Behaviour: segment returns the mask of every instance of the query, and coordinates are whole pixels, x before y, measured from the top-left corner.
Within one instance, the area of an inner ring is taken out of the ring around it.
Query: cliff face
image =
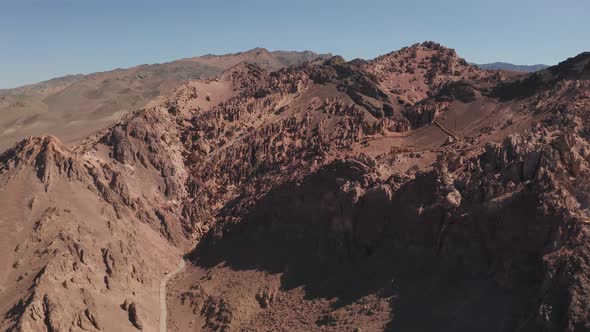
[[[155,330],[159,315],[158,284],[184,251],[192,264],[168,284],[169,329],[240,330],[434,330],[444,326],[454,330],[587,330],[587,215],[589,176],[588,110],[590,99],[584,66],[573,60],[550,70],[552,84],[538,84],[533,95],[506,96],[507,86],[529,86],[534,77],[511,78],[505,73],[483,71],[466,63],[451,50],[428,41],[369,61],[317,60],[271,72],[249,63],[240,63],[213,79],[189,82],[70,148],[51,136],[26,139],[0,155],[0,207],[6,212],[0,223],[0,231],[15,235],[4,241],[0,289],[3,330]]]

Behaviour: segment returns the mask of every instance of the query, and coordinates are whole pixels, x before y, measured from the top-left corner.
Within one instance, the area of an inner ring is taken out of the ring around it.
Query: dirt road
[[[176,269],[167,274],[162,280],[160,284],[160,306],[161,310],[160,321],[160,332],[167,332],[167,313],[166,294],[167,282],[172,278],[179,273],[184,270],[186,263],[184,259],[181,259]]]

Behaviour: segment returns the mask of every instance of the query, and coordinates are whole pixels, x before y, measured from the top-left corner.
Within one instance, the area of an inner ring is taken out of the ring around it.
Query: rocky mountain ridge
[[[70,148],[50,136],[26,139],[0,155],[0,207],[7,212],[0,229],[15,236],[1,245],[9,254],[0,263],[9,268],[0,274],[0,295],[4,300],[2,330],[29,331],[157,329],[159,281],[166,270],[172,269],[181,253],[189,251],[190,267],[171,280],[168,301],[169,330],[320,330],[324,331],[385,330],[550,330],[581,331],[590,328],[587,310],[587,239],[590,144],[587,139],[590,99],[585,56],[576,57],[542,73],[515,77],[509,73],[482,71],[459,58],[454,51],[429,41],[365,62],[345,62],[341,57],[311,61],[270,72],[254,64],[240,63],[212,79],[189,82]]]
[[[494,63],[477,64],[473,64],[479,67],[486,70],[502,70],[520,72],[535,72],[550,67],[550,66],[542,64],[528,65],[520,65],[504,62],[492,62]]]
[[[68,144],[73,144],[96,131],[114,124],[126,113],[141,108],[148,102],[158,96],[168,94],[181,84],[190,80],[213,78],[228,68],[236,65],[241,62],[254,63],[269,71],[319,58],[326,58],[330,56],[309,52],[269,51],[260,47],[249,51],[218,56],[212,55],[182,59],[161,64],[141,65],[130,68],[82,75],[71,75],[13,89],[0,90],[0,150],[5,149],[19,140],[31,135],[52,134]]]

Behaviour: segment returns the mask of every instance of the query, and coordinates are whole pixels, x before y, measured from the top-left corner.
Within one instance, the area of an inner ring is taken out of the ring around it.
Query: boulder
[[[454,189],[446,195],[444,202],[445,207],[448,209],[458,208],[461,204],[461,200],[462,198],[460,192],[455,189]]]

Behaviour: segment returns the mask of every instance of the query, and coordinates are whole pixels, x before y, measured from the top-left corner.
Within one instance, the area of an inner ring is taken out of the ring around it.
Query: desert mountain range
[[[542,64],[530,65],[518,65],[510,63],[502,62],[492,62],[494,63],[478,64],[474,64],[482,69],[491,70],[502,70],[520,72],[535,72],[550,67],[547,65]]]
[[[0,90],[0,151],[28,136],[50,134],[58,136],[66,144],[74,143],[94,132],[115,123],[126,113],[141,108],[149,101],[158,96],[168,94],[181,83],[191,80],[213,78],[226,69],[242,62],[256,64],[265,70],[272,71],[314,59],[318,57],[327,58],[332,55],[319,55],[309,51],[299,52],[277,51],[270,52],[262,48],[257,48],[244,52],[217,56],[211,55],[182,59],[162,64],[142,65],[127,69],[122,69],[86,75],[71,75],[13,89]]]
[[[590,53],[583,53],[534,74],[482,69],[466,62],[453,49],[426,41],[366,61],[304,53],[276,54],[258,50],[267,62],[210,57],[173,64],[182,73],[169,81],[189,80],[167,91],[166,78],[142,85],[159,66],[121,71],[121,79],[139,82],[119,101],[106,93],[120,93],[114,71],[107,78],[75,77],[23,88],[22,95],[39,95],[39,115],[31,123],[48,116],[47,129],[66,130],[64,118],[91,123],[67,136],[42,135],[24,138],[0,154],[0,251],[0,330],[5,331],[163,331],[203,331],[590,331],[590,135]],[[16,107],[2,110],[3,132],[16,138],[45,129],[27,127]],[[60,108],[59,96],[66,94],[79,98],[79,109]],[[106,114],[100,100],[118,103],[110,119],[94,119],[91,114]],[[14,90],[4,97],[5,105],[15,105]],[[50,116],[44,106],[62,114]]]

